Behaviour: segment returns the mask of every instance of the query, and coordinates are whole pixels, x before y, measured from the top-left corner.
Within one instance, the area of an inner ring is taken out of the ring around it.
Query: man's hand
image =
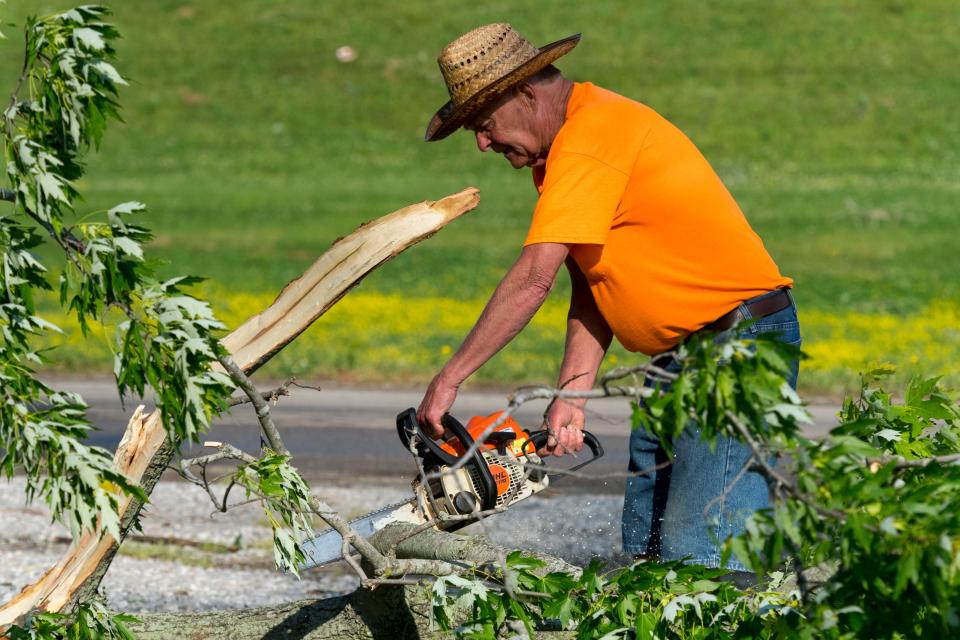
[[[442,371],[431,382],[417,411],[417,419],[428,435],[435,439],[439,438],[444,432],[441,422],[442,416],[449,411],[456,398],[459,385],[453,384],[446,379]]]
[[[568,400],[558,398],[554,400],[547,412],[546,427],[551,434],[546,444],[540,451],[540,455],[552,455],[559,456],[580,451],[583,445],[583,431],[585,420],[583,408]]]

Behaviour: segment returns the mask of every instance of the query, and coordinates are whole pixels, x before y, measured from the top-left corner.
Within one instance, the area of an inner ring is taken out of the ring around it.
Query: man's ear
[[[532,109],[535,109],[537,102],[537,93],[533,85],[527,82],[522,82],[514,87],[516,94],[526,106]]]

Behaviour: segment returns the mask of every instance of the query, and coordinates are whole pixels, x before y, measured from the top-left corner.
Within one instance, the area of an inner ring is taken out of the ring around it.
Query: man
[[[514,168],[531,167],[539,197],[522,251],[457,352],[430,383],[418,411],[419,421],[437,438],[443,433],[439,418],[453,405],[460,384],[511,340],[527,324],[549,294],[561,265],[567,265],[572,287],[565,348],[558,383],[571,390],[590,389],[613,335],[628,349],[654,356],[668,352],[686,336],[701,329],[724,331],[744,317],[760,318],[748,331],[776,330],[785,340],[800,343],[790,278],[783,277],[716,174],[689,139],[649,107],[587,83],[572,83],[551,64],[579,44],[578,34],[537,49],[506,23],[474,29],[446,47],[438,59],[451,99],[431,120],[425,136],[428,141],[442,139],[462,126],[474,133],[479,150],[500,152]],[[704,508],[739,474],[750,452],[736,441],[722,441],[714,453],[701,444],[694,429],[674,444],[674,463],[661,471],[650,471],[665,459],[658,441],[639,429],[631,435],[631,471],[640,472],[628,482],[623,528],[625,550],[637,555],[689,560],[715,567],[720,563],[719,541],[742,530],[744,517],[767,504],[767,490],[760,476],[747,473],[704,518]],[[553,435],[543,453],[559,455],[582,448],[583,402],[557,401],[547,410],[546,425]]]

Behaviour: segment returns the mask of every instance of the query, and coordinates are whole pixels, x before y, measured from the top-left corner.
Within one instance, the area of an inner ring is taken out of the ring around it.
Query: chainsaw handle
[[[591,463],[600,458],[604,455],[604,450],[598,438],[589,431],[582,430],[584,443],[590,448],[592,454],[591,458],[568,469],[568,471],[575,471]],[[549,430],[545,429],[531,433],[527,442],[533,445],[538,452],[546,444],[550,435]],[[541,466],[548,468],[546,464]],[[525,450],[526,443],[523,445]]]
[[[418,435],[417,449],[421,458],[426,458],[430,453],[442,464],[451,465],[456,464],[458,458],[440,447],[434,440],[425,434],[418,422],[415,408],[410,408],[397,415],[397,427],[398,435],[404,447],[409,449],[411,436]]]
[[[408,449],[411,436],[415,434],[426,449],[443,464],[453,466],[462,459],[445,450],[433,439],[424,432],[417,419],[415,409],[409,408],[397,416],[397,430],[401,441]],[[496,483],[479,447],[464,464],[476,468],[484,489],[480,510],[485,511],[495,508],[498,495]],[[465,427],[448,412],[441,417],[441,425],[460,441],[465,450],[469,450],[475,442]],[[425,451],[418,446],[418,450],[423,458]]]

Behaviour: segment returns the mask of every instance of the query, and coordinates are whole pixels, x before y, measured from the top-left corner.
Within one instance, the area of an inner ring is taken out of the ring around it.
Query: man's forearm
[[[549,291],[536,286],[530,287],[518,282],[505,278],[499,285],[474,326],[457,352],[445,366],[442,373],[455,384],[460,384],[501,349],[526,326],[546,298]]]
[[[568,324],[565,354],[558,378],[558,386],[568,390],[584,390],[592,388],[601,363],[611,340],[611,335],[599,336],[585,327],[579,320],[569,319]]]
[[[442,374],[451,384],[459,385],[515,337],[529,322],[548,296],[559,268],[566,254],[566,248],[562,245],[535,245],[526,248],[517,262],[506,275],[496,289],[477,322],[456,353],[443,369]]]

